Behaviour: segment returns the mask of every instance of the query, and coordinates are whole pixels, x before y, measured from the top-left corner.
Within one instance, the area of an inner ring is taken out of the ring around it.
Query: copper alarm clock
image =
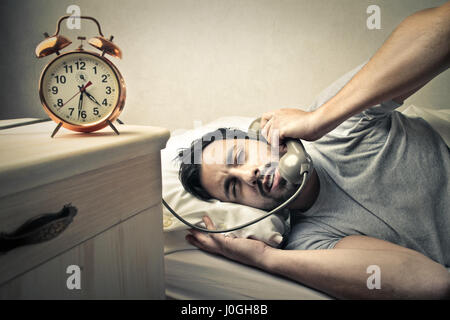
[[[55,53],[57,56],[46,65],[42,72],[39,82],[39,93],[42,106],[51,119],[58,124],[51,136],[53,137],[61,126],[74,131],[83,132],[91,132],[99,130],[109,125],[119,135],[119,131],[114,127],[113,122],[117,120],[125,105],[126,89],[124,79],[115,65],[105,57],[105,54],[120,58],[122,57],[122,53],[118,46],[112,42],[113,36],[107,39],[103,36],[100,25],[94,17],[82,16],[78,18],[90,20],[96,23],[99,35],[90,39],[89,44],[100,51],[100,53],[84,50],[82,42],[86,37],[78,37],[82,44],[76,49],[61,55],[60,51],[72,43],[69,39],[59,34],[61,21],[73,16],[68,15],[62,17],[58,20],[55,34],[51,36],[45,33],[46,38],[36,47],[36,57],[41,58]]]

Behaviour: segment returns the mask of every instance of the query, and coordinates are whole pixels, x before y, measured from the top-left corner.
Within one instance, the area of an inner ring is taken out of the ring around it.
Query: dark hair
[[[233,128],[220,128],[202,136],[201,138],[194,140],[189,148],[185,148],[178,150],[177,160],[181,161],[179,172],[179,178],[185,190],[201,200],[209,200],[213,198],[203,187],[200,180],[201,166],[202,152],[208,145],[217,140],[234,139],[247,139],[258,140],[259,136]]]

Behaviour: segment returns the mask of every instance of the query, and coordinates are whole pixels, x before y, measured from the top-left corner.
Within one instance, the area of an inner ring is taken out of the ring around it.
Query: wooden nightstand
[[[161,175],[160,150],[164,148],[170,132],[163,128],[121,125],[117,127],[121,133],[118,137],[109,127],[94,133],[84,134],[61,130],[53,139],[49,136],[56,125],[52,121],[0,130],[0,230],[3,234],[0,248],[11,245],[11,234],[26,222],[39,215],[58,212],[68,203],[78,209],[72,221],[65,219],[66,229],[52,219],[30,227],[24,234],[29,238],[33,235],[39,239],[38,228],[59,234],[53,239],[38,243],[25,245],[0,253],[0,299],[164,299],[164,273],[161,195]]]

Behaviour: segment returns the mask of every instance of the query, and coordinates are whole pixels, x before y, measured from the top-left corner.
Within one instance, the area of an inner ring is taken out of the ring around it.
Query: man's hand
[[[288,138],[297,138],[312,141],[321,137],[335,128],[348,118],[382,102],[391,100],[402,101],[423,86],[432,79],[449,68],[450,64],[450,52],[449,48],[450,30],[450,0],[439,7],[422,10],[404,19],[364,67],[333,97],[313,112],[306,112],[295,109],[282,109],[264,113],[261,122],[264,137],[272,144],[271,137],[275,129],[279,130],[279,136],[281,140]]]
[[[270,144],[277,143],[276,141],[271,141],[278,136],[281,144],[285,138],[293,138],[311,141],[318,139],[323,135],[320,131],[318,126],[317,126],[314,112],[308,112],[297,109],[285,108],[264,113],[261,118],[261,132],[262,134]]]
[[[258,240],[242,238],[237,238],[216,233],[205,233],[193,229],[189,229],[190,234],[186,236],[186,240],[191,244],[201,249],[215,254],[222,255],[230,259],[249,265],[257,267],[261,267],[266,251],[271,250],[277,250],[267,245],[263,242]],[[207,216],[203,217],[203,221],[209,230],[215,230],[215,227],[211,219]]]
[[[260,241],[251,239],[227,237],[221,234],[207,234],[194,230],[190,230],[191,234],[186,236],[187,241],[203,250],[216,254],[222,255],[230,259],[280,275],[327,293],[333,297],[348,299],[376,298],[389,299],[409,298],[418,299],[448,299],[450,292],[450,283],[448,271],[441,265],[415,251],[384,241],[373,238],[361,236],[351,236],[341,239],[334,249],[314,250],[282,250],[273,248]],[[383,274],[381,290],[370,290],[367,286],[367,277],[366,268],[371,265],[378,265]],[[214,225],[210,218],[206,216],[202,219],[208,229],[214,229]]]

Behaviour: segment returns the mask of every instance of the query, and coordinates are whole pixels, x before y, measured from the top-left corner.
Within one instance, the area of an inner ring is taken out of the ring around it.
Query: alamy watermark
[[[80,290],[81,288],[81,268],[77,265],[69,265],[66,270],[66,273],[70,275],[67,279],[66,281],[66,285],[67,289],[72,290]]]
[[[366,25],[369,30],[372,30],[377,29],[377,30],[381,29],[381,10],[379,6],[377,5],[371,5],[367,7],[366,12],[369,15],[366,21]]]
[[[66,14],[67,13],[71,15],[67,20],[66,24],[68,29],[72,29],[70,30],[77,29],[81,29],[81,18],[80,20],[81,12],[81,8],[77,5],[69,5],[66,10]]]
[[[381,270],[379,266],[377,265],[371,265],[367,267],[366,272],[366,273],[371,274],[367,279],[366,284],[368,289],[370,290],[377,289],[381,289]]]

